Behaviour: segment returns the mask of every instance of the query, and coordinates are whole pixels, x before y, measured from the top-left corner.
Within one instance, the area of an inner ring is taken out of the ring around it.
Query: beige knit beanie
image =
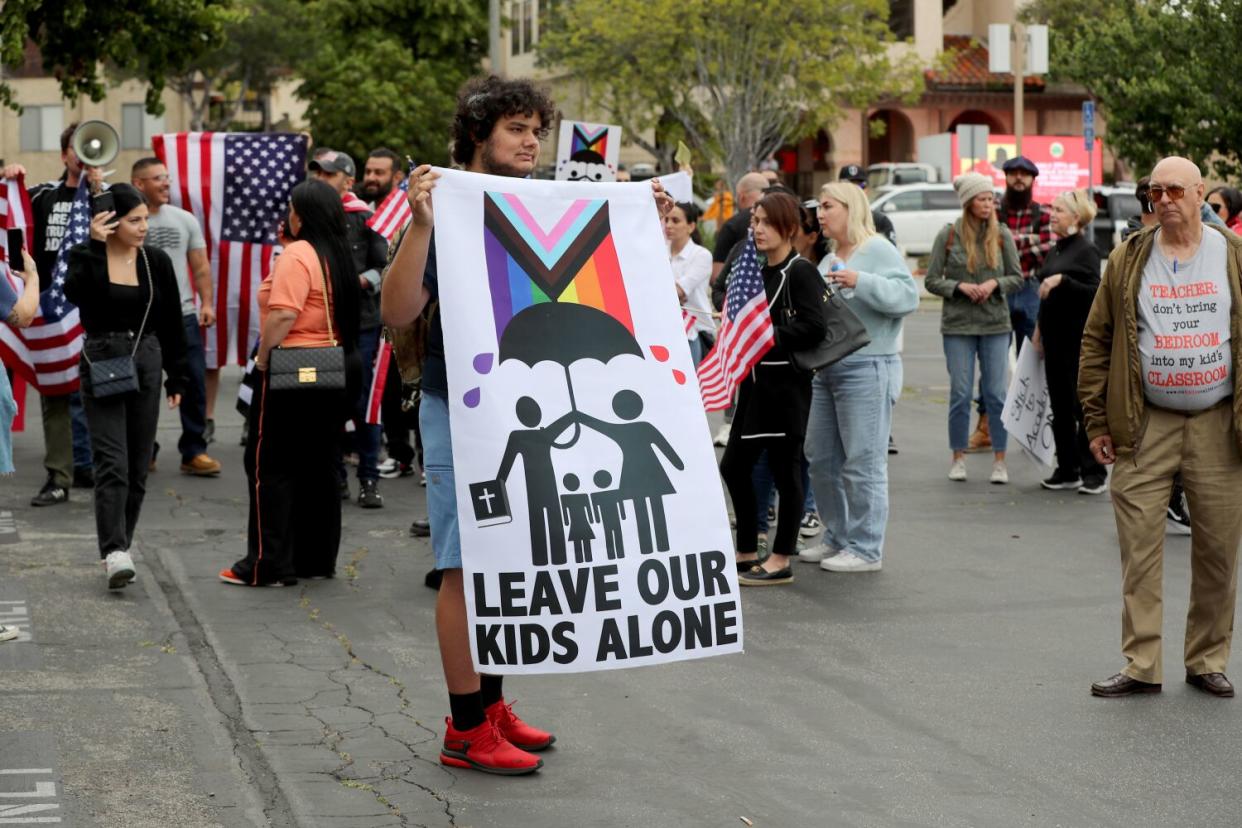
[[[976,172],[968,172],[953,179],[953,185],[960,203],[964,209],[973,198],[984,193],[991,193],[993,189],[992,180]]]

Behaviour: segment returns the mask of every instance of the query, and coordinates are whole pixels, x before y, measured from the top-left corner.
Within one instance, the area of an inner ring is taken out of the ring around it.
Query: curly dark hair
[[[538,115],[542,124],[538,133],[541,139],[548,134],[556,114],[555,106],[547,93],[528,79],[508,80],[492,75],[470,79],[458,92],[456,111],[452,127],[452,157],[454,162],[465,166],[472,160],[477,146],[489,138],[497,122],[502,118],[518,115]]]

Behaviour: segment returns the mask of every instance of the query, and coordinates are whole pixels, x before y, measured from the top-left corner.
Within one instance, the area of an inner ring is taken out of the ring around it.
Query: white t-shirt
[[[1159,249],[1160,232],[1143,272],[1138,301],[1138,339],[1146,399],[1159,407],[1182,411],[1202,411],[1233,394],[1230,336],[1231,300],[1227,268],[1227,243],[1221,233],[1205,227],[1202,241],[1194,256],[1186,261],[1169,260]]]
[[[166,203],[158,211],[151,214],[148,221],[148,234],[145,242],[166,252],[172,261],[178,285],[183,315],[196,314],[195,294],[191,283],[188,262],[188,251],[206,248],[204,236],[197,220],[190,212]]]
[[[715,333],[711,317],[710,281],[712,265],[712,255],[709,250],[689,240],[677,255],[670,254],[670,259],[676,283],[685,294],[684,306],[695,319],[695,325],[692,334],[687,336],[688,339],[696,338],[699,332]]]

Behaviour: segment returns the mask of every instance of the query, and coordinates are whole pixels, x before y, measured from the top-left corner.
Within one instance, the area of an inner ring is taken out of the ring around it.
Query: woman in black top
[[[91,240],[70,250],[64,293],[78,308],[86,337],[79,366],[83,399],[95,460],[95,509],[99,550],[105,564],[109,588],[122,588],[135,578],[130,551],[142,501],[158,423],[161,372],[167,375],[165,391],[170,409],[179,405],[187,376],[186,350],[179,292],[171,259],[159,248],[145,246],[148,212],[144,196],[130,185],[120,184],[109,189],[117,209],[96,214],[91,221]],[[91,363],[132,356],[138,389],[105,396],[97,395],[91,375]]]
[[[1051,227],[1058,239],[1039,272],[1041,302],[1034,343],[1043,352],[1053,419],[1052,429],[1056,447],[1057,467],[1052,476],[1040,483],[1046,489],[1076,489],[1082,494],[1099,494],[1105,490],[1106,471],[1094,459],[1089,449],[1077,389],[1078,369],[1082,335],[1100,279],[1100,257],[1096,248],[1079,231],[1090,224],[1096,213],[1096,206],[1082,189],[1061,194],[1052,202]]]
[[[793,196],[779,192],[766,195],[752,211],[753,243],[765,263],[761,272],[776,342],[740,385],[730,437],[721,461],[721,472],[730,493],[737,522],[737,558],[740,582],[745,585],[783,584],[793,580],[788,557],[795,553],[804,497],[801,469],[804,439],[811,398],[811,373],[797,370],[790,361],[789,352],[811,348],[824,338],[826,330],[822,307],[824,283],[815,266],[794,251],[791,243],[800,225],[800,205]],[[760,565],[757,553],[757,505],[752,479],[753,468],[764,450],[780,497],[777,531],[767,559]],[[738,278],[740,264],[735,264],[733,279]]]

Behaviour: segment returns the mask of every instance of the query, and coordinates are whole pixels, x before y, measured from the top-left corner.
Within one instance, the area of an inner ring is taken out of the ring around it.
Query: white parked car
[[[886,215],[893,223],[899,249],[907,256],[920,256],[930,254],[936,236],[943,227],[957,219],[962,214],[962,209],[951,184],[926,183],[884,188],[876,191],[872,208]]]

